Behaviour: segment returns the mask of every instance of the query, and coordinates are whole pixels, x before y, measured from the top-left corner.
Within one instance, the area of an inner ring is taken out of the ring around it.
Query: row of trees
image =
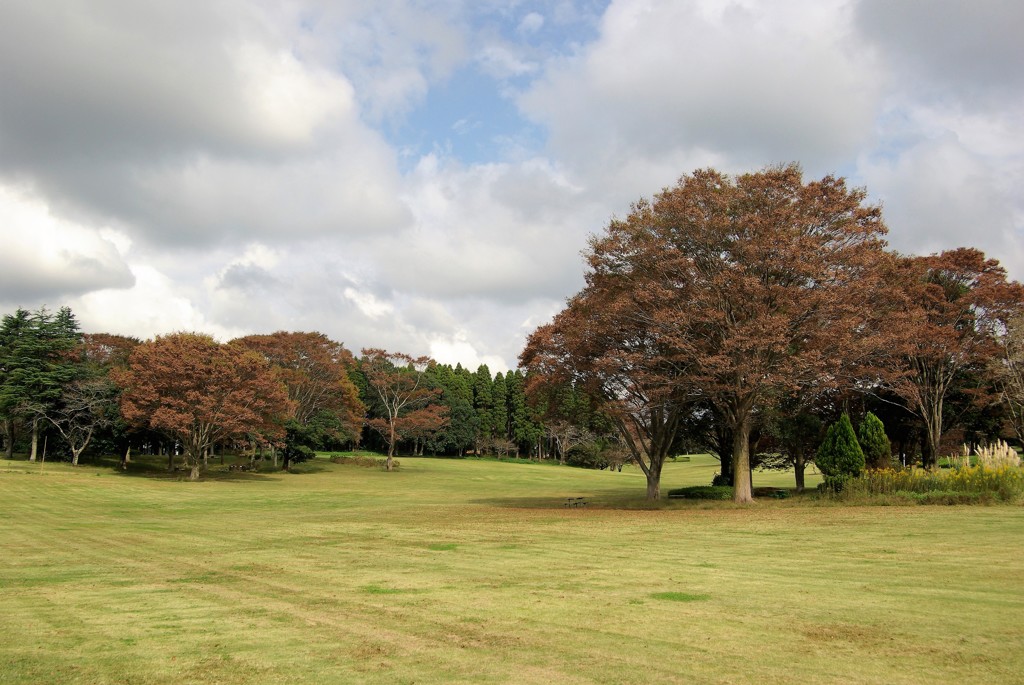
[[[792,165],[731,177],[710,169],[697,171],[649,201],[640,200],[625,219],[616,219],[589,243],[585,286],[552,321],[532,334],[520,359],[536,386],[579,388],[615,426],[620,439],[647,476],[649,498],[659,497],[662,464],[684,441],[705,446],[722,456],[722,478],[733,485],[735,501],[751,501],[750,467],[760,458],[797,462],[799,483],[804,462],[822,439],[821,424],[854,405],[896,408],[892,427],[911,419],[920,435],[922,464],[934,467],[949,420],[998,407],[1020,435],[1021,316],[1024,292],[995,261],[968,247],[921,258],[888,251],[880,208],[865,204],[865,190],[848,188],[843,179],[832,177],[805,183],[800,168]]]
[[[525,377],[519,371],[493,376],[484,364],[474,371],[378,349],[364,349],[360,358],[322,334],[282,332],[248,336],[224,343],[199,333],[179,333],[144,342],[132,337],[81,333],[73,313],[65,308],[57,312],[20,310],[4,317],[0,332],[0,411],[6,455],[11,458],[20,436],[34,462],[49,440],[75,464],[87,449],[119,452],[126,466],[134,449],[166,452],[170,469],[178,451],[195,479],[216,450],[232,449],[267,452],[284,466],[309,457],[314,449],[336,449],[361,444],[387,451],[390,470],[396,450],[403,448],[417,454],[486,454],[566,458],[569,449],[584,441],[595,418],[577,392],[560,393],[534,403],[527,402]],[[560,410],[548,423],[549,406]]]

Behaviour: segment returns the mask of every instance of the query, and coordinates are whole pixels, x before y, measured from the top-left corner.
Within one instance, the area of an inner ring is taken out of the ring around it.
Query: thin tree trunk
[[[130,456],[131,448],[129,443],[122,458],[120,466],[122,470],[127,470],[127,465],[130,461]]]
[[[5,455],[7,459],[13,459],[13,451],[15,435],[14,424],[13,420],[7,417],[4,421],[5,445]]]
[[[31,444],[29,461],[34,463],[37,459],[38,441],[39,434],[38,425],[38,418],[33,417],[32,422]]]
[[[389,434],[390,438],[388,442],[388,454],[386,462],[386,471],[393,471],[393,459],[396,436],[394,424],[393,420],[389,427]]]

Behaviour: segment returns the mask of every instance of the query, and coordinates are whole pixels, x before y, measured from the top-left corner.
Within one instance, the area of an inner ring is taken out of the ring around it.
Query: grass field
[[[845,507],[799,497],[750,505],[673,501],[649,507],[643,502],[644,482],[638,471],[594,472],[555,466],[404,458],[397,473],[318,460],[294,474],[220,474],[199,484],[102,468],[0,461],[0,683],[789,683],[1024,683],[1024,507]],[[663,489],[708,483],[715,464],[698,457],[666,466]],[[754,485],[790,485],[790,474],[758,474]],[[565,499],[586,496],[588,507],[566,508]]]

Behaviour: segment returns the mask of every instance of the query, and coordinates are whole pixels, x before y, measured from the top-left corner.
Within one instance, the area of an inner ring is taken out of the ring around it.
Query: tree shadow
[[[603,492],[598,496],[594,496],[576,493],[562,496],[530,497],[507,497],[485,498],[471,500],[471,503],[494,507],[512,509],[559,510],[575,511],[584,510],[660,510],[670,508],[680,508],[677,500],[670,501],[666,498],[659,500],[649,500],[632,492],[622,494]]]

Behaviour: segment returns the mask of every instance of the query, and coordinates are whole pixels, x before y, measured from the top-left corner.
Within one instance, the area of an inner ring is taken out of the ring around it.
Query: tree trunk
[[[12,419],[8,418],[4,420],[5,446],[5,455],[7,459],[13,459],[13,451],[15,435],[14,427],[14,423]]]
[[[174,451],[169,449],[167,452],[168,460],[168,471],[173,472],[175,467],[174,466]]]
[[[737,423],[734,430],[733,457],[733,465],[734,487],[733,501],[739,503],[748,503],[753,502],[750,462],[750,449],[749,440],[751,423],[749,410],[742,409],[738,412]]]
[[[794,465],[796,488],[798,492],[803,492],[805,488],[805,469],[806,465],[803,450],[798,450],[795,456],[795,461]]]
[[[390,438],[388,442],[388,454],[386,462],[386,471],[391,472],[393,469],[393,459],[396,436],[394,425],[394,421],[390,423],[389,434]]]
[[[120,467],[123,471],[127,469],[127,465],[130,461],[130,455],[131,449],[130,442],[125,451],[121,461]]]
[[[34,417],[32,420],[31,444],[29,461],[34,463],[37,459],[38,443],[39,432],[38,425],[38,418]]]
[[[660,499],[660,479],[662,467],[662,463],[652,461],[649,469],[645,473],[647,480],[647,491],[646,496],[648,500],[656,500]]]
[[[191,481],[198,481],[200,475],[201,465],[197,460],[191,467],[189,479]]]

